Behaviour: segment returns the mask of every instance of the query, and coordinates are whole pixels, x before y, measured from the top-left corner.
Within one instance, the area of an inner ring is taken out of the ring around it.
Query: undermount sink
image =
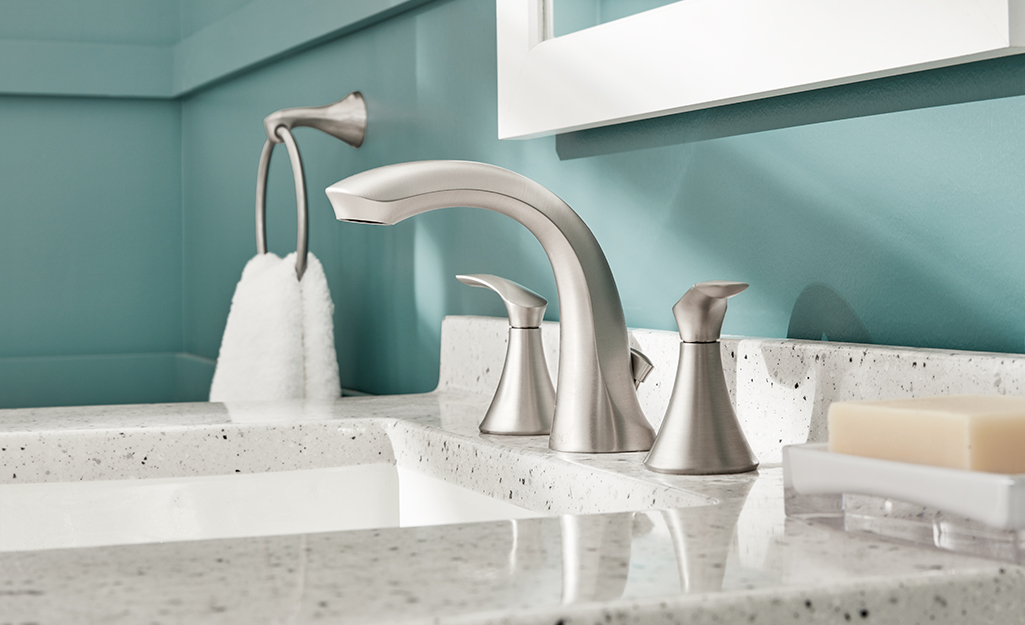
[[[697,494],[596,469],[574,459],[553,457],[542,437],[503,437],[502,444],[482,438],[389,419],[367,419],[350,422],[320,421],[304,424],[303,444],[286,438],[278,426],[240,424],[233,432],[222,427],[199,427],[176,432],[204,445],[226,440],[245,440],[246,453],[265,458],[264,468],[230,469],[230,454],[185,452],[147,428],[114,430],[107,434],[123,446],[145,440],[145,454],[108,454],[105,458],[82,455],[57,476],[36,463],[28,483],[0,483],[0,553],[5,552],[299,534],[507,520],[569,514],[621,512],[652,508],[676,508],[707,505],[715,501]],[[83,433],[69,433],[67,440],[55,431],[48,442],[58,448]],[[162,473],[149,473],[156,457],[167,469]],[[218,468],[204,468],[199,463],[214,461]]]
[[[0,552],[310,533],[393,527],[408,527],[535,517],[541,514],[388,462],[307,470],[193,477],[0,485]]]

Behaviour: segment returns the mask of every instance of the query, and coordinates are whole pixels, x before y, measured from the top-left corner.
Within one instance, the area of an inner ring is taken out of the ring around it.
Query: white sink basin
[[[0,552],[292,534],[376,528],[418,526],[535,517],[544,515],[387,462],[331,468],[263,473],[170,478],[0,485]]]
[[[459,432],[387,418],[336,419],[330,414],[294,414],[297,407],[270,405],[266,412],[279,411],[290,419],[270,422],[263,413],[251,422],[222,423],[193,425],[161,427],[136,416],[118,422],[108,414],[102,428],[88,429],[72,419],[64,428],[23,437],[17,433],[0,434],[0,447],[18,452],[5,466],[11,481],[0,483],[0,552],[268,536],[493,521],[568,514],[583,514],[710,505],[715,500],[649,479],[634,457],[613,459],[646,475],[630,476],[589,466],[597,458],[553,454],[542,437],[488,439],[477,432],[478,406],[468,404],[446,411],[439,420]],[[402,407],[425,404],[420,410],[438,409],[436,400],[430,395],[394,399]],[[195,419],[224,418],[203,413]],[[213,410],[207,404],[193,410]]]

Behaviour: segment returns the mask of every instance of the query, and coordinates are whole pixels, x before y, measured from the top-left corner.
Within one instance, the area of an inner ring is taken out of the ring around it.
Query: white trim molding
[[[685,0],[560,37],[552,37],[550,0],[496,0],[498,63],[498,138],[529,138],[620,123],[1025,52],[1025,0]]]

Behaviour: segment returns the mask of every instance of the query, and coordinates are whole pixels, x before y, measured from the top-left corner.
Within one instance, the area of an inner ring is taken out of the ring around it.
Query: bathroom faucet
[[[553,450],[568,452],[616,452],[649,450],[654,440],[654,431],[643,414],[637,398],[623,310],[612,273],[599,244],[583,221],[568,205],[546,188],[512,171],[483,163],[456,161],[424,161],[385,166],[354,175],[327,188],[326,192],[339,221],[391,225],[414,215],[447,207],[476,207],[501,213],[523,224],[539,240],[553,267],[560,307],[560,358],[555,410],[549,444]]]

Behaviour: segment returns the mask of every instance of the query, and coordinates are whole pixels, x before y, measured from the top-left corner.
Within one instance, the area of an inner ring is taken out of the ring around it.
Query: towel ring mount
[[[367,111],[364,98],[358,90],[339,101],[329,105],[318,107],[303,107],[283,109],[269,115],[264,121],[267,138],[262,150],[259,162],[256,195],[256,230],[257,250],[259,254],[267,254],[266,219],[266,205],[267,183],[271,158],[276,144],[284,143],[288,152],[295,184],[297,212],[297,248],[296,271],[297,279],[301,280],[306,268],[309,219],[305,178],[301,155],[291,131],[292,128],[302,126],[315,128],[339,139],[355,148],[359,148],[364,141],[367,122]]]

